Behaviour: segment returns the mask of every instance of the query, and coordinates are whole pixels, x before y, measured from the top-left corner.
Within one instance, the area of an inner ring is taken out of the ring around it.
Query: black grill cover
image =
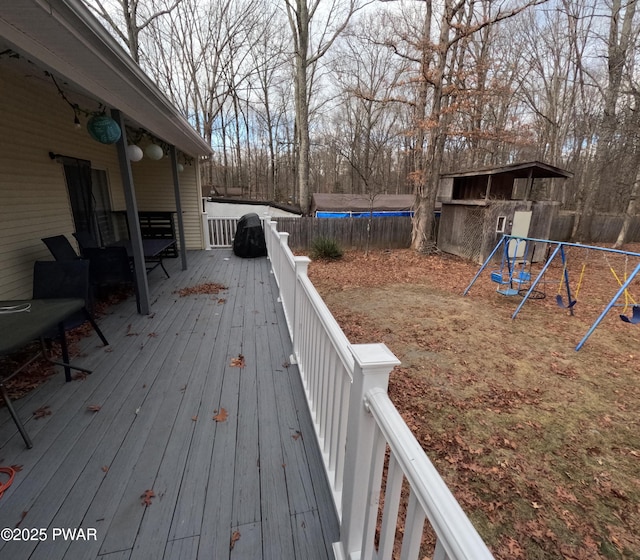
[[[250,213],[241,217],[238,223],[233,244],[234,255],[245,258],[252,258],[256,257],[267,256],[267,252],[265,239],[261,221],[259,217],[256,213]]]

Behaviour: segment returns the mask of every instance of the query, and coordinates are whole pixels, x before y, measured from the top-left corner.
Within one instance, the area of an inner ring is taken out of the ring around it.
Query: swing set
[[[498,252],[503,251],[500,268],[491,271],[491,280],[498,284],[497,292],[506,296],[521,295],[522,299],[513,314],[512,319],[516,317],[528,299],[539,299],[546,296],[536,288],[546,285],[545,276],[554,259],[561,259],[562,273],[559,281],[556,302],[559,307],[565,309],[572,315],[584,280],[588,257],[591,251],[601,252],[613,276],[617,281],[619,289],[576,347],[576,351],[580,350],[586,341],[611,309],[615,306],[619,306],[618,302],[624,295],[624,310],[619,318],[627,324],[640,324],[640,306],[629,292],[629,287],[640,271],[640,261],[629,274],[627,268],[629,257],[640,258],[640,253],[580,244],[532,238],[504,235],[485,261],[463,293],[465,297],[475,282],[488,267]],[[567,246],[586,250],[577,284],[572,294],[566,250]],[[536,242],[548,245],[547,257],[542,268],[533,280],[531,269],[531,262]],[[608,260],[609,254],[620,254],[625,256],[625,270],[622,279]],[[626,315],[630,306],[632,310],[631,316]],[[566,301],[562,294],[563,289],[566,294]]]

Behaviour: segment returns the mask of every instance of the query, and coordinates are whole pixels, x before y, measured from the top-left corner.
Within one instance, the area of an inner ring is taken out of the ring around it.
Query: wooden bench
[[[140,211],[138,215],[142,239],[152,239],[177,240],[174,219],[175,212],[171,211]],[[178,258],[178,250],[177,243],[173,243],[160,254],[161,258]],[[129,239],[131,239],[129,225],[127,220],[127,230]],[[123,214],[126,221],[126,212],[122,211],[118,214]]]

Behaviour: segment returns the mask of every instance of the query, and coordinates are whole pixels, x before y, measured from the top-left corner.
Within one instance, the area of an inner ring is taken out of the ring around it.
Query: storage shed
[[[549,238],[552,220],[561,202],[554,201],[551,180],[565,180],[573,176],[571,172],[537,161],[469,171],[443,174],[440,180],[439,200],[442,204],[438,237],[438,248],[443,251],[461,256],[482,264],[503,234],[508,234],[545,239]],[[535,249],[532,259],[541,254]]]

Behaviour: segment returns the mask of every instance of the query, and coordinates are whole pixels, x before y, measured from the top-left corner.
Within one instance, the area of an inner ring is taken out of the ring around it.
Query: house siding
[[[155,161],[145,158],[138,162],[132,163],[132,168],[139,211],[176,211],[176,206],[171,171],[170,159],[166,157],[161,160]],[[203,249],[204,245],[201,216],[201,199],[199,177],[199,166],[196,162],[184,165],[184,171],[179,176],[182,209],[185,233],[185,240],[187,249]]]
[[[82,127],[76,128],[73,121],[74,113],[42,70],[22,59],[2,58],[0,62],[0,137],[2,141],[0,152],[0,299],[29,298],[31,294],[33,264],[35,260],[52,258],[40,238],[64,233],[72,242],[75,229],[66,186],[63,166],[49,157],[49,152],[91,161],[92,167],[107,171],[113,210],[125,210],[125,203],[116,146],[99,144],[91,138],[85,128],[86,117],[81,115]],[[157,162],[145,160],[132,165],[139,210],[175,210],[169,160]],[[180,176],[187,249],[199,249],[204,247],[200,222],[200,187],[197,177],[198,165],[186,165]],[[65,91],[70,101],[87,110],[98,110],[99,106],[96,101]]]

